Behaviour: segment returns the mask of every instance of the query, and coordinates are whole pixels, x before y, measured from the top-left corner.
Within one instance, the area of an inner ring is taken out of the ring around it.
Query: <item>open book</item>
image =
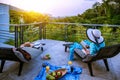
[[[86,48],[90,46],[88,45],[87,45],[83,40],[79,43],[84,47],[82,48],[88,49]]]
[[[84,50],[88,50],[89,45],[88,45],[82,40],[80,43],[83,47],[82,51],[86,54],[86,51]]]

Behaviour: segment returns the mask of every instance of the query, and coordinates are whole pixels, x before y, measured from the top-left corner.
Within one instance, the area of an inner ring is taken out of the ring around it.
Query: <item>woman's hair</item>
[[[31,43],[29,42],[25,42],[24,45],[26,47],[31,47]]]

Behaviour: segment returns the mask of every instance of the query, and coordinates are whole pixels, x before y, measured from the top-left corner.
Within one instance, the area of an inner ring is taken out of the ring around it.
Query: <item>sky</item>
[[[54,17],[59,17],[72,16],[79,15],[77,14],[82,14],[86,10],[93,7],[91,6],[96,2],[102,2],[102,0],[0,0],[0,4],[1,2],[4,3],[20,8],[28,11],[34,11],[42,13],[49,14]]]

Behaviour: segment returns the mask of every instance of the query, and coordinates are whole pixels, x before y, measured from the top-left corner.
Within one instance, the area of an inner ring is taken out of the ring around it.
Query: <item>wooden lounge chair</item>
[[[1,74],[6,60],[12,61],[16,61],[20,63],[19,68],[18,76],[20,76],[22,71],[23,65],[25,62],[15,55],[13,51],[13,48],[0,47],[0,57],[1,63],[0,72]],[[29,47],[24,47],[23,49],[30,53],[31,57],[31,59],[32,61],[34,57],[35,58],[41,54],[42,52],[42,50],[41,49],[37,49]]]
[[[1,63],[0,74],[2,71],[6,60],[15,61],[19,62],[20,63],[18,75],[20,76],[21,75],[22,67],[23,69],[23,64],[24,62],[20,60],[20,59],[15,56],[12,50],[12,48],[10,48],[0,47],[0,57]]]
[[[85,56],[87,57],[81,60],[86,63],[87,63],[89,70],[91,76],[93,76],[92,66],[92,62],[99,60],[103,60],[106,67],[107,71],[109,71],[109,66],[108,65],[107,58],[110,58],[116,56],[120,51],[120,44],[114,44],[116,45],[107,46],[103,48],[101,48],[97,54],[93,56],[89,55]],[[76,49],[74,50],[76,54],[80,57],[79,52],[78,54],[79,50],[80,49]],[[68,44],[67,47],[70,47],[68,45],[70,44]],[[66,47],[65,44],[64,46]],[[65,47],[65,49],[66,49],[66,48]]]

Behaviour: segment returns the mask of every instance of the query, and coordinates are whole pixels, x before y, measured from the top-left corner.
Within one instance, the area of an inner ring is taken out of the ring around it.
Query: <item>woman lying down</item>
[[[11,60],[20,60],[24,62],[28,62],[34,58],[39,56],[42,52],[42,50],[31,47],[34,46],[28,42],[27,41],[27,45],[26,42],[23,47],[23,44],[18,48],[2,47],[0,47],[0,57],[3,59],[8,60],[6,59]]]
[[[7,60],[20,60],[24,62],[28,62],[32,59],[31,55],[28,51],[21,48],[16,48],[4,47],[0,47],[0,58]]]

